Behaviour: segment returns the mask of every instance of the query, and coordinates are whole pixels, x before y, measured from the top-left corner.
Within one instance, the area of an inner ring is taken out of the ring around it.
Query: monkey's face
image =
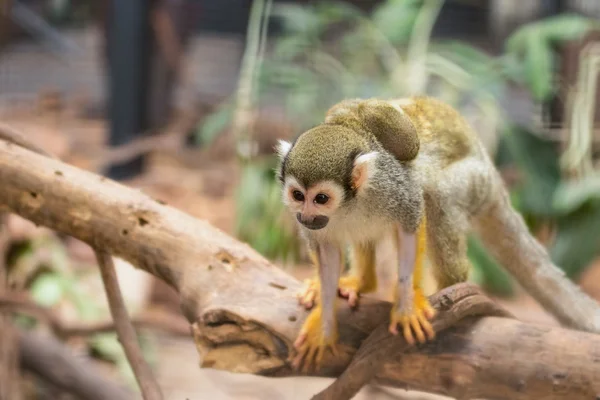
[[[284,184],[283,197],[284,202],[289,209],[294,212],[299,223],[311,230],[319,230],[325,228],[328,224],[333,215],[338,209],[344,198],[344,192],[342,187],[332,181],[326,181],[315,184],[307,188],[302,185],[293,177],[287,177]]]

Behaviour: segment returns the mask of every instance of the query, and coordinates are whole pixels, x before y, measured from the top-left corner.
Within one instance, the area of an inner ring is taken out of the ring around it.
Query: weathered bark
[[[295,293],[301,284],[251,249],[203,221],[198,220],[129,188],[93,174],[0,141],[0,204],[6,204],[10,210],[37,223],[71,235],[123,258],[167,282],[180,293],[183,313],[194,326],[194,336],[205,366],[233,371],[276,376],[295,375],[286,360],[291,350],[293,341],[307,313],[297,304]],[[493,399],[551,398],[555,399],[592,398],[600,393],[600,336],[566,329],[532,325],[506,318],[487,317],[476,320],[466,320],[444,332],[432,343],[412,349],[404,354],[391,353],[379,361],[384,365],[373,378],[386,384],[468,398],[475,397]],[[322,368],[313,374],[323,376],[337,376],[343,371],[362,342],[371,332],[387,323],[390,304],[365,297],[357,310],[349,310],[344,304],[340,310],[341,351],[337,359],[327,354]],[[434,296],[435,306],[443,310],[438,318],[457,311],[466,288],[462,285]],[[401,338],[382,335],[382,345],[387,346]]]

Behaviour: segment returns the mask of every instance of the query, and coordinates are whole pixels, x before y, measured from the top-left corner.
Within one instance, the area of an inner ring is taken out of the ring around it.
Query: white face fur
[[[306,189],[294,176],[286,176],[283,186],[283,202],[290,211],[295,214],[302,226],[310,230],[311,234],[331,239],[343,232],[346,237],[348,231],[360,232],[368,221],[360,221],[360,212],[349,215],[345,213],[341,215],[338,211],[344,199],[344,188],[335,182],[329,180],[319,182]],[[357,191],[357,196],[361,196],[368,185],[371,177],[375,174],[376,170],[375,162],[377,157],[377,152],[371,152],[357,157],[354,163],[354,168],[352,176],[352,182]],[[280,140],[277,151],[282,161],[292,147],[290,143]],[[348,240],[345,236],[342,240]],[[322,222],[327,225],[322,226]]]

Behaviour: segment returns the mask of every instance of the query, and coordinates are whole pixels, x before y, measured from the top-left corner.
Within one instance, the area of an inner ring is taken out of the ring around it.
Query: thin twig
[[[102,278],[106,292],[111,314],[115,323],[116,332],[133,370],[145,400],[162,400],[163,396],[159,386],[156,381],[149,365],[144,359],[138,343],[136,333],[130,320],[125,306],[119,286],[113,261],[110,254],[103,251],[95,250],[96,257],[99,265]]]

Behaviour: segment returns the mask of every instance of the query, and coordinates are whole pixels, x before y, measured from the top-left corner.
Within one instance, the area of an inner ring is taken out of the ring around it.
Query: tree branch
[[[121,257],[170,284],[179,293],[184,314],[193,326],[194,337],[205,367],[272,376],[294,376],[287,361],[294,340],[307,313],[297,302],[295,295],[301,284],[246,245],[239,242],[203,221],[195,219],[178,210],[155,201],[137,191],[93,174],[0,141],[0,204],[38,224],[60,231]],[[537,398],[568,399],[577,398],[594,398],[600,391],[600,335],[523,323],[509,318],[485,317],[480,319],[468,318],[438,335],[435,341],[386,358],[374,378],[375,383],[445,394],[460,394],[460,398],[516,399]],[[326,355],[321,369],[313,374],[321,376],[339,376],[347,366],[363,341],[378,327],[388,323],[390,304],[364,296],[357,310],[350,310],[343,301],[338,314],[340,325],[340,356]],[[440,306],[453,312],[464,303],[454,301],[467,284],[445,290],[437,295]]]
[[[389,325],[383,324],[376,328],[359,347],[350,364],[339,377],[331,385],[315,396],[312,400],[329,400],[350,399],[356,395],[361,388],[367,384],[379,373],[386,362],[395,358],[400,358],[411,347],[401,335],[393,336],[388,333]],[[473,286],[464,284],[453,287],[451,291],[447,290],[437,293],[430,299],[434,307],[442,312],[437,314],[432,323],[437,335],[468,317],[494,316],[514,318],[511,314],[501,308]],[[453,397],[457,397],[455,393],[450,393]]]
[[[23,367],[59,388],[73,394],[82,399],[95,400],[130,400],[134,398],[134,394],[128,391],[103,377],[89,362],[84,362],[81,358],[73,356],[68,347],[51,337],[45,337],[41,335],[27,332],[19,332],[19,339],[20,359]]]

